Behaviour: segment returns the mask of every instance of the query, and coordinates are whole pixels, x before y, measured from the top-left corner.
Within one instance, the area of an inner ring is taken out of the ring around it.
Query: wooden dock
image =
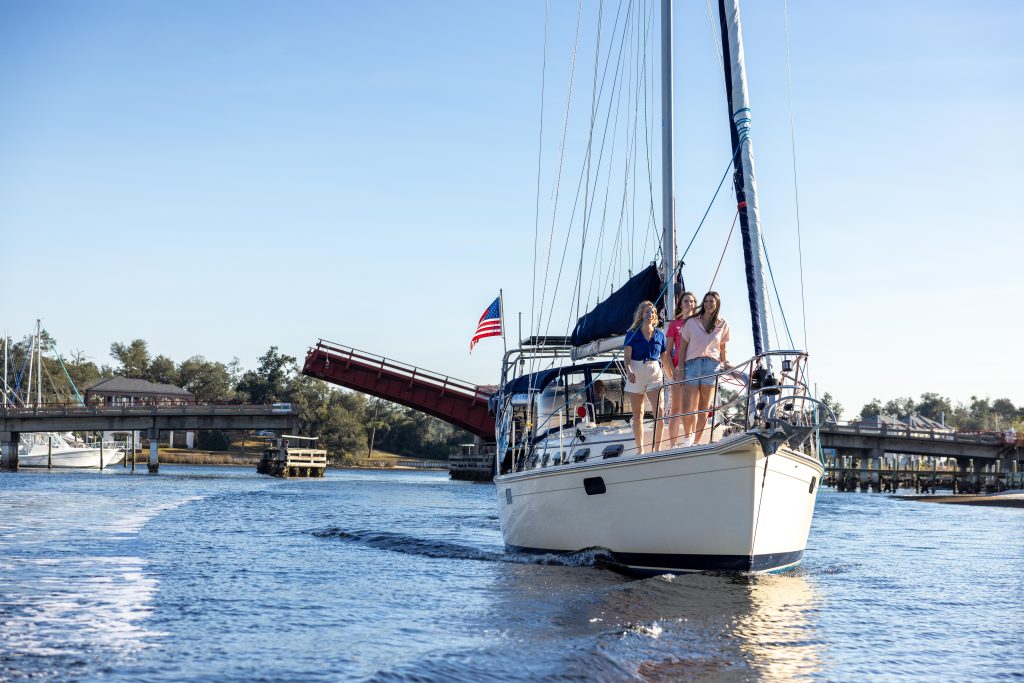
[[[293,477],[323,477],[327,464],[327,451],[323,449],[311,448],[315,443],[317,437],[306,437],[294,435],[287,435],[271,439],[257,466],[257,473],[286,478]]]

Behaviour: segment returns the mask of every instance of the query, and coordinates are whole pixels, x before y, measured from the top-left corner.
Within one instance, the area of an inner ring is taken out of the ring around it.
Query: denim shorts
[[[691,386],[704,385],[714,385],[716,380],[714,376],[705,376],[714,374],[720,371],[721,366],[721,362],[705,357],[701,357],[686,361],[684,366],[687,379],[684,383]],[[699,379],[690,379],[688,378],[701,378]]]

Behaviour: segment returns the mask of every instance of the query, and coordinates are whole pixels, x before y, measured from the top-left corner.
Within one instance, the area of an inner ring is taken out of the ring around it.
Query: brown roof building
[[[86,403],[90,405],[100,404],[117,406],[128,405],[187,405],[196,403],[195,395],[175,385],[154,383],[146,380],[116,376],[99,380],[88,387],[85,392]]]

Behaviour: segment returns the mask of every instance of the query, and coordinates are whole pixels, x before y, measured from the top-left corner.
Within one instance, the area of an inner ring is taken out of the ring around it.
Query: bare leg
[[[701,411],[696,417],[696,431],[695,442],[699,441],[703,437],[703,433],[708,420],[708,415],[707,411],[711,404],[711,400],[714,389],[714,385],[699,385],[699,397],[697,410]]]
[[[631,420],[637,449],[637,453],[643,453],[643,435],[644,429],[643,424],[645,395],[642,393],[636,393],[626,392],[631,404],[632,416]]]
[[[655,414],[654,427],[654,444],[651,450],[655,451],[663,449],[662,439],[663,425],[663,421],[661,413],[663,409],[659,410],[663,404],[663,396],[661,390],[655,389],[646,393],[647,399],[650,403]]]
[[[669,425],[669,443],[674,446],[679,440],[679,433],[682,422],[682,418],[680,416],[683,411],[683,385],[679,384],[673,384],[670,389],[671,395],[671,415]]]
[[[691,413],[682,417],[684,437],[693,437],[694,433],[695,417],[692,413],[696,410],[699,394],[698,387],[691,385],[683,385],[682,396],[683,407],[682,408],[684,413]]]

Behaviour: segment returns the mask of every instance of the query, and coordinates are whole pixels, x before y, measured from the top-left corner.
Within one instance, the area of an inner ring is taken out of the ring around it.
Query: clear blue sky
[[[47,2],[0,0],[0,227],[5,265],[0,324],[19,338],[41,317],[64,353],[78,349],[99,363],[109,362],[109,343],[140,338],[178,362],[194,354],[251,366],[271,344],[300,358],[321,337],[480,383],[496,383],[502,343],[485,339],[470,357],[467,344],[481,312],[503,287],[513,338],[517,312],[531,309],[544,2],[489,3]],[[789,12],[808,333],[816,381],[855,413],[866,400],[935,391],[961,401],[973,394],[1024,402],[1022,234],[1018,164],[1024,150],[1013,119],[1022,102],[1024,4],[1016,2],[791,2]],[[803,340],[794,211],[783,5],[781,0],[743,6],[765,236],[798,346]],[[685,2],[677,7],[677,197],[681,240],[689,240],[730,155],[722,90],[704,2]],[[551,1],[545,154],[555,149],[577,4]],[[701,291],[710,283],[732,217],[726,201],[715,211],[687,260],[687,283]],[[734,360],[751,353],[737,239],[733,239],[717,285],[735,332]],[[589,80],[594,58],[581,49],[579,78]],[[564,333],[569,315],[557,310],[551,333]],[[597,14],[597,3],[584,4],[585,24]]]

